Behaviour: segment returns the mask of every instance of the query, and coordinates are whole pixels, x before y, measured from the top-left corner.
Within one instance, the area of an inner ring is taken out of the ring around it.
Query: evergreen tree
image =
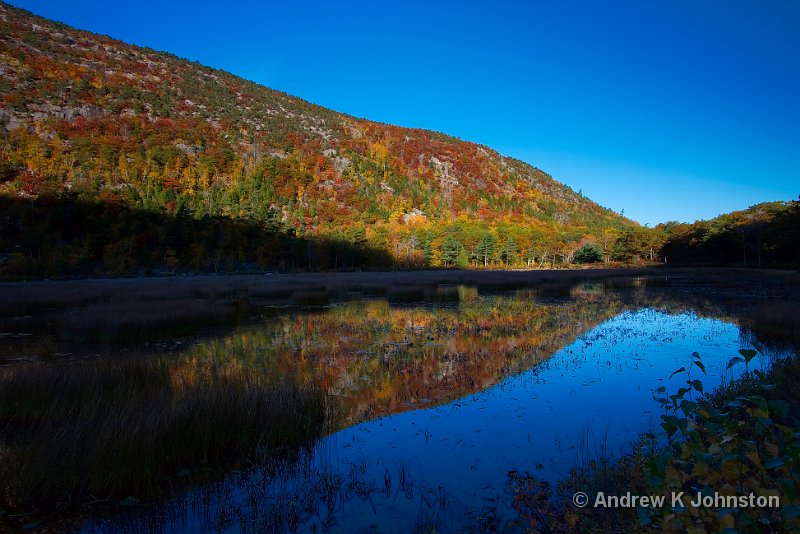
[[[423,258],[425,265],[430,266],[432,262],[433,254],[433,237],[430,232],[426,232],[423,236],[421,245],[421,249]]]
[[[442,260],[445,266],[455,265],[459,261],[459,257],[463,247],[460,241],[453,236],[448,235],[445,239],[442,246]]]
[[[508,265],[514,263],[516,260],[518,249],[516,241],[513,236],[509,236],[504,243],[501,249],[500,254],[500,258]]]
[[[491,232],[486,232],[480,241],[476,250],[477,257],[482,261],[484,266],[488,266],[495,251],[496,244],[494,236]]]
[[[575,253],[573,260],[576,263],[595,263],[601,261],[603,257],[603,253],[599,246],[595,243],[587,243]]]

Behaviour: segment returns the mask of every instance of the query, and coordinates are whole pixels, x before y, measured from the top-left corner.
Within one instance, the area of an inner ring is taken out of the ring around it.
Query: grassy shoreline
[[[212,355],[209,361],[188,358],[174,359],[138,356],[4,370],[0,386],[0,428],[5,446],[0,450],[0,501],[8,522],[20,528],[22,518],[76,515],[87,503],[129,504],[157,500],[192,481],[213,479],[232,467],[258,464],[275,457],[289,457],[310,446],[326,432],[329,407],[326,393],[317,386],[298,383],[291,375],[269,382],[224,359],[224,355]]]

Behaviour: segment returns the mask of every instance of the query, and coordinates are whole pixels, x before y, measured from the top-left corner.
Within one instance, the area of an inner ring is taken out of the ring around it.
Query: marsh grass
[[[422,285],[396,285],[388,288],[385,294],[387,301],[391,303],[403,303],[420,302],[426,299],[426,287]],[[431,294],[430,289],[427,294]]]
[[[311,289],[297,290],[292,295],[292,300],[295,304],[303,306],[320,306],[329,304],[331,300],[331,293],[325,288],[309,288]]]
[[[63,321],[63,337],[69,340],[81,342],[110,342],[147,340],[167,335],[176,336],[188,333],[199,328],[229,324],[249,313],[249,305],[247,300],[226,301],[193,299],[181,299],[125,301],[116,301],[90,304],[83,308],[65,314]]]
[[[176,364],[161,358],[131,358],[123,360],[84,360],[65,365],[35,365],[5,369],[0,377],[0,494],[3,509],[50,512],[55,508],[69,509],[89,501],[119,501],[132,496],[137,500],[155,499],[165,494],[181,475],[212,473],[233,465],[253,462],[311,445],[324,432],[328,406],[327,397],[318,386],[299,384],[290,376],[274,380],[252,375],[239,367],[223,364],[198,367],[191,363]]]
[[[368,471],[366,458],[347,465],[333,465],[330,458],[320,466],[307,455],[300,455],[296,460],[271,462],[229,477],[217,484],[207,485],[150,509],[130,509],[127,514],[117,514],[82,525],[85,532],[155,533],[180,531],[209,532],[229,531],[262,533],[363,531],[370,532],[396,531],[399,527],[395,518],[382,516],[383,510],[406,501],[407,511],[415,520],[407,531],[425,533],[471,533],[504,531],[495,504],[491,501],[477,509],[464,503],[442,486],[432,487],[411,478],[409,471],[403,463],[386,467],[383,477],[376,478]],[[340,514],[354,503],[362,503],[373,510],[372,525],[366,530],[357,530],[342,521]]]
[[[363,295],[368,296],[382,297],[386,295],[389,289],[389,285],[373,284],[360,284],[354,287],[358,287],[357,291],[362,293]]]
[[[81,306],[93,302],[108,298],[109,294],[105,292],[88,292],[83,289],[75,287],[55,291],[47,286],[24,287],[22,291],[7,291],[0,300],[0,315],[19,315],[36,312]]]
[[[324,419],[326,397],[313,387],[300,385],[291,374],[281,382],[251,375],[256,366],[227,360],[198,363],[136,358],[107,359],[0,369],[0,509],[19,510],[73,505],[96,499],[117,503],[131,495],[143,500],[156,497],[197,477],[258,461],[266,455],[285,454],[312,441]],[[441,400],[494,384],[499,377],[531,365],[534,356],[549,354],[574,332],[566,319],[577,311],[565,306],[563,315],[536,315],[528,305],[509,309],[501,319],[488,320],[490,307],[462,307],[464,321],[433,321],[418,312],[426,306],[390,306],[384,302],[366,318],[362,307],[352,313],[363,322],[322,324],[322,332],[338,342],[342,331],[360,343],[364,332],[384,335],[378,319],[389,313],[398,314],[397,355],[380,359],[380,366],[354,367],[367,378],[387,373],[410,378],[377,395],[366,391],[353,412],[376,415],[408,408],[419,398]],[[212,279],[219,286],[195,290],[212,299],[199,305],[181,278],[162,282],[141,281],[111,296],[95,289],[79,296],[66,290],[54,300],[83,309],[49,312],[73,320],[74,332],[96,337],[94,330],[108,330],[108,337],[118,336],[115,323],[125,330],[140,320],[147,335],[163,327],[168,334],[209,321],[225,321],[245,309],[245,302],[230,299],[255,296],[289,298],[303,290],[335,295],[338,287],[313,277],[314,284],[292,279],[279,285],[255,282],[250,286]],[[433,282],[423,274],[401,280],[380,276],[347,288],[389,297],[390,302],[422,302],[441,298],[446,301],[478,300],[478,289]],[[410,345],[403,344],[403,336],[437,340],[472,331],[488,332],[486,343],[496,341],[490,336],[520,336],[521,332],[536,341],[501,349],[491,345],[491,360],[481,344],[459,346],[459,351],[412,360]],[[616,304],[594,308],[596,299],[583,299],[579,307],[587,326],[645,294],[641,290],[605,295]],[[481,285],[496,290],[527,287],[531,298],[538,296],[537,286],[550,284],[555,296],[569,296],[565,289],[584,279],[556,277],[528,284],[503,282],[507,275],[491,273],[499,282]],[[777,337],[785,327],[774,327],[775,318],[786,321],[798,316],[790,307],[776,314],[772,302],[750,320],[754,331],[765,332],[773,328]],[[311,346],[303,356],[323,369],[333,369],[336,355]],[[258,362],[273,348],[276,338],[270,335],[245,353]],[[579,476],[600,475],[611,485],[615,467],[598,461]],[[600,277],[587,293],[602,293],[606,287],[637,287],[619,278],[606,285]],[[457,366],[455,373],[438,375],[441,361]],[[294,319],[285,331],[295,333],[301,342],[312,330],[297,332]],[[53,307],[40,297],[35,306]],[[543,328],[555,329],[545,337],[538,334]],[[296,304],[312,303],[300,295]],[[127,311],[137,316],[124,320]],[[638,282],[650,286],[649,277]]]
[[[584,281],[571,288],[571,297],[576,298],[587,298],[601,296],[605,293],[605,288],[601,282],[591,281]]]
[[[746,327],[752,331],[758,339],[763,342],[777,344],[788,344],[800,349],[800,305],[796,302],[763,302],[753,306],[745,311],[744,322]]]
[[[536,293],[538,297],[545,298],[550,298],[567,297],[571,296],[573,285],[571,281],[566,281],[562,283],[555,282],[549,283],[543,283],[536,288]]]
[[[461,299],[461,292],[458,285],[439,285],[438,286],[427,288],[424,295],[426,300],[438,302],[459,302]]]
[[[630,277],[612,277],[604,280],[604,286],[606,290],[613,291],[632,289],[641,287],[644,284],[640,278]]]
[[[470,303],[478,301],[480,296],[477,287],[461,284],[457,286],[459,295],[459,301],[461,302]]]

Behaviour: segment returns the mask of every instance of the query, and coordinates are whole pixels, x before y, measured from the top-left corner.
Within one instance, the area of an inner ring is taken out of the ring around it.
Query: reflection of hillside
[[[227,337],[198,345],[182,358],[179,374],[191,373],[206,366],[223,365],[238,372],[253,373],[268,377],[293,376],[306,383],[320,384],[337,398],[344,424],[440,403],[491,387],[506,377],[525,371],[601,323],[625,311],[649,307],[673,314],[692,312],[746,326],[755,293],[768,296],[781,288],[754,286],[746,280],[724,282],[690,278],[650,284],[641,279],[616,281],[613,288],[591,282],[519,291],[514,295],[478,296],[473,290],[458,302],[396,307],[383,300],[359,300],[317,312],[298,313],[270,318],[260,326],[243,329]]]
[[[442,402],[488,388],[506,377],[523,371],[540,362],[590,329],[623,311],[625,307],[618,297],[596,294],[555,302],[540,302],[523,294],[518,298],[503,296],[486,297],[448,307],[392,307],[384,301],[356,301],[323,313],[274,318],[259,328],[239,332],[225,339],[202,345],[193,357],[205,360],[202,353],[216,361],[223,358],[235,367],[243,365],[253,372],[280,373],[291,371],[296,376],[321,383],[340,400],[344,424]]]

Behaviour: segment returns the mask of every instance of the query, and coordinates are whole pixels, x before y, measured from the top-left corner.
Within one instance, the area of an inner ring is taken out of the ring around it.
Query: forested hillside
[[[800,267],[800,201],[759,203],[747,209],[724,214],[710,220],[689,224],[673,222],[659,225],[655,228],[664,242],[661,252],[670,263],[704,265],[716,265],[754,267]]]
[[[210,271],[267,267],[327,269],[358,266],[549,265],[573,262],[576,252],[588,245],[592,254],[577,256],[585,261],[652,258],[654,246],[646,229],[590,201],[538,169],[479,145],[433,132],[381,124],[340,114],[229,74],[166,54],[52,22],[0,3],[0,192],[3,196],[2,270],[10,276],[144,272],[159,268]]]

